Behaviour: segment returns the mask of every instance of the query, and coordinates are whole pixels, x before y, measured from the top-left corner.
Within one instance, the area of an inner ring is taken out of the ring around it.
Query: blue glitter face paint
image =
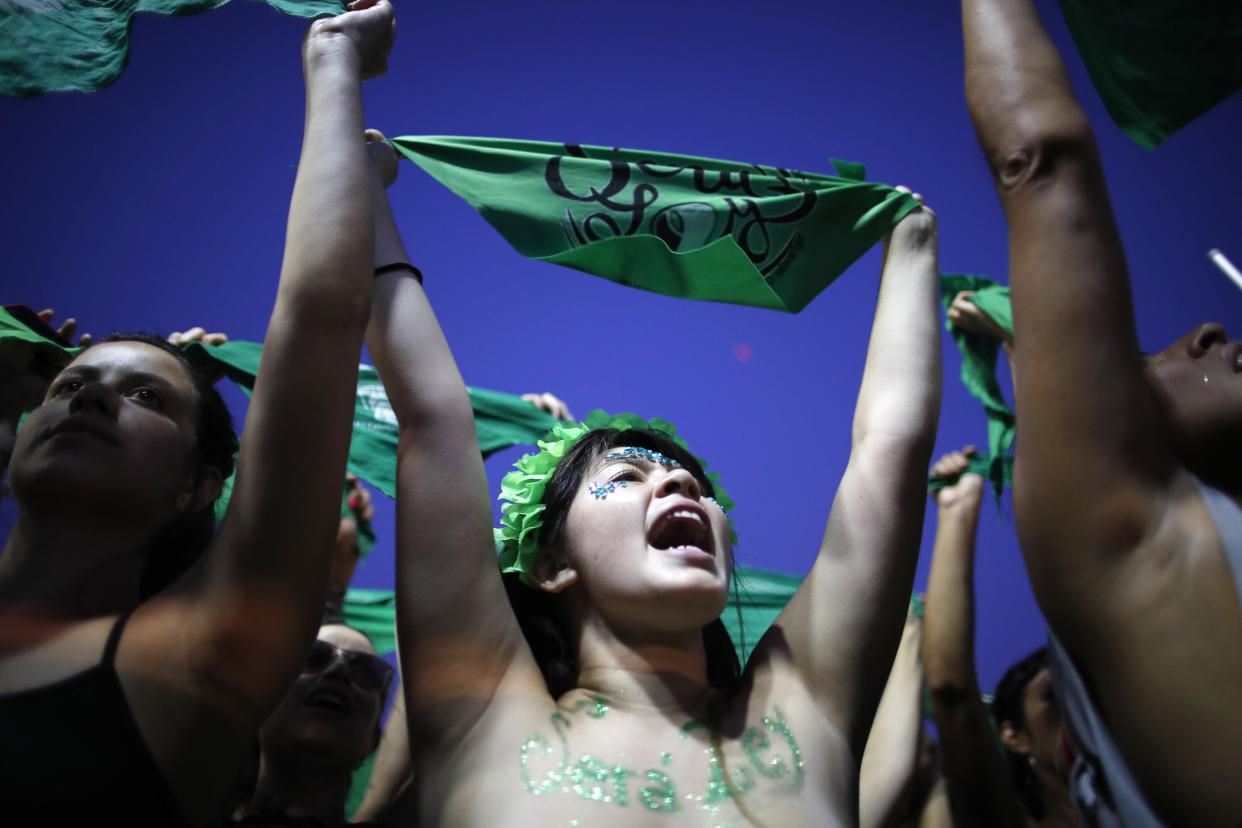
[[[628,447],[618,451],[611,452],[605,455],[605,460],[621,460],[631,457],[640,457],[654,463],[673,468],[680,468],[681,464],[676,460],[656,451],[639,447]]]
[[[587,491],[598,500],[604,500],[607,496],[615,491],[618,487],[623,488],[627,488],[627,480],[607,482],[604,486],[599,486],[593,482],[588,483]]]

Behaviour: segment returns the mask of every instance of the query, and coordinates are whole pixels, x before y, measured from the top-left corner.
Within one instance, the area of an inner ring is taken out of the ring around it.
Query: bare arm
[[[923,646],[925,668],[944,759],[953,824],[961,827],[1024,826],[1025,818],[1009,778],[1009,773],[979,692],[974,655],[974,596],[973,569],[979,512],[984,492],[983,477],[963,473],[956,484],[937,491],[938,514],[936,537],[927,596]],[[968,462],[968,452],[954,452],[937,463],[932,473],[946,475],[961,474]]]
[[[403,689],[399,684],[397,693],[384,728],[366,792],[357,810],[352,816],[353,821],[360,823],[378,822],[389,820],[391,825],[406,823],[395,811],[403,811],[402,802],[413,799],[412,768],[408,727]],[[416,810],[411,809],[408,822],[412,824],[417,820]]]
[[[1242,680],[1242,617],[1218,537],[1186,471],[1182,468],[1140,361],[1127,270],[1093,134],[1071,90],[1064,67],[1029,0],[963,0],[967,103],[1008,219],[1017,362],[1019,434],[1015,484],[1015,517],[1032,585],[1051,626],[1082,668],[1124,757],[1153,804],[1173,824],[1236,825],[1242,817],[1242,790],[1218,769],[1230,765],[1242,732],[1235,693],[1212,688],[1236,688]],[[1184,689],[1203,688],[1188,705]]]
[[[861,828],[879,828],[905,825],[911,815],[920,739],[922,732],[922,696],[923,676],[921,652],[922,623],[912,610],[907,613],[905,628],[866,743],[859,774]]]
[[[205,813],[195,802],[209,799],[223,769],[226,783],[231,763],[299,671],[318,626],[337,529],[340,489],[349,441],[358,358],[369,309],[371,234],[360,94],[362,77],[381,71],[392,37],[392,9],[386,0],[360,0],[355,11],[313,23],[303,47],[307,103],[304,143],[290,210],[284,261],[241,449],[231,507],[218,535],[189,579],[141,607],[127,629],[117,659],[128,699],[148,744],[189,813]]]
[[[1057,557],[1072,558],[1080,571],[1085,548],[1111,553],[1133,544],[1135,533],[1146,529],[1155,492],[1169,481],[1175,465],[1158,427],[1158,415],[1141,367],[1126,266],[1092,132],[1075,98],[1059,56],[1028,0],[966,0],[963,5],[967,98],[979,138],[994,175],[1010,228],[1011,279],[1019,371],[1023,376],[1016,407],[1022,420],[1018,454],[1018,525],[1036,585],[1048,570],[1062,566]],[[1073,508],[1087,500],[1101,505],[1096,509]]]
[[[824,538],[811,572],[758,650],[760,658],[775,656],[776,641],[783,638],[788,660],[824,712],[847,736],[859,756],[898,644],[913,579],[923,519],[926,474],[938,418],[940,391],[937,237],[934,213],[924,207],[905,218],[888,237],[876,312],[854,419],[851,457],[835,497]]]
[[[398,629],[411,743],[421,749],[472,728],[515,662],[524,665],[530,688],[544,687],[510,607],[495,560],[488,489],[466,388],[421,285],[412,277],[393,273],[378,277],[368,343],[399,422],[397,551]],[[378,177],[371,186],[376,211],[377,253],[386,257],[403,256],[404,250]],[[423,773],[416,750],[415,773]]]

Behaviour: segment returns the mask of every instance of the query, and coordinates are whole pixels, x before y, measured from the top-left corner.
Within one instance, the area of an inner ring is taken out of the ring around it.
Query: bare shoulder
[[[1242,795],[1221,774],[1242,742],[1242,716],[1236,704],[1238,687],[1242,685],[1242,618],[1237,583],[1219,529],[1193,478],[1184,473],[1173,483],[1168,500],[1146,540],[1116,561],[1110,574],[1097,583],[1097,600],[1075,612],[1075,619],[1049,619],[1086,679],[1092,697],[1137,779],[1151,793],[1155,806],[1186,824],[1213,824],[1199,820],[1242,807]],[[1160,751],[1148,750],[1151,744],[1163,745]]]
[[[68,622],[49,618],[41,619],[26,613],[0,616],[5,631],[0,642],[0,696],[37,690],[67,679],[92,668],[101,661],[108,636],[117,621],[115,616]]]

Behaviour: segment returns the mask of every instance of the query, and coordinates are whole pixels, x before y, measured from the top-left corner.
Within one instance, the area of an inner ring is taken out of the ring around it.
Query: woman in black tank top
[[[212,505],[231,470],[236,443],[222,401],[176,349],[149,335],[115,337],[81,352],[51,383],[41,405],[29,413],[13,448],[8,480],[20,511],[0,560],[0,797],[6,824],[81,824],[168,825],[213,823],[237,765],[260,725],[297,675],[315,638],[337,526],[337,503],[348,449],[358,358],[370,308],[373,261],[367,151],[363,135],[360,81],[383,73],[395,30],[389,0],[357,0],[344,15],[314,21],[302,46],[307,100],[306,132],[289,218],[286,251],[228,514],[214,537]]]

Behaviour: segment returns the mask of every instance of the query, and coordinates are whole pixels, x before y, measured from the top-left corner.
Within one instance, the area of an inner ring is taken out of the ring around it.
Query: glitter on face
[[[604,500],[607,496],[615,491],[618,487],[623,488],[627,488],[627,481],[622,480],[609,482],[603,486],[599,486],[593,482],[588,483],[587,491],[598,500]]]
[[[680,468],[681,464],[676,460],[656,451],[639,447],[627,447],[627,448],[605,454],[605,460],[620,460],[630,457],[640,457],[652,462],[672,468]]]

